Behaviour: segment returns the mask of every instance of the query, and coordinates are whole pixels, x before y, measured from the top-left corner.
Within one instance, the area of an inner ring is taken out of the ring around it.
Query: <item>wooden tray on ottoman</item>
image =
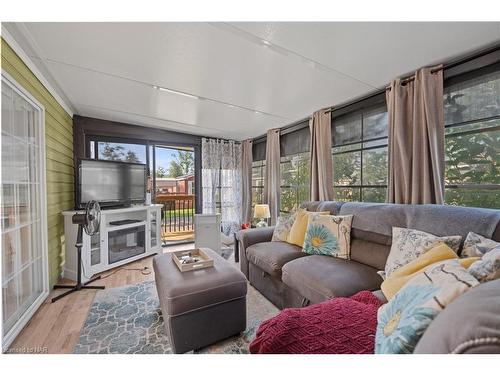
[[[186,272],[201,269],[212,267],[214,262],[212,258],[205,252],[201,249],[196,249],[177,251],[171,253],[173,260],[181,272]],[[182,257],[187,257],[185,256],[190,256],[199,259],[197,262],[191,263],[182,263]]]

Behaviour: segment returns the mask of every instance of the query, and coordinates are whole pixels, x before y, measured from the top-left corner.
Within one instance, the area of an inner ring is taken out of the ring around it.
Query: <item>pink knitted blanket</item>
[[[266,353],[311,354],[369,354],[374,352],[374,345],[377,322],[377,311],[381,303],[375,295],[368,291],[362,291],[349,298],[341,297],[303,308],[295,308],[285,309],[276,316],[262,323],[257,332],[256,337],[250,345],[250,352],[262,354]]]

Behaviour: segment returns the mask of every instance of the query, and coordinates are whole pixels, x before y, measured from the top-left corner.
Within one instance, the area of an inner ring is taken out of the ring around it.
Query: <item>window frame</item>
[[[263,197],[265,186],[265,176],[266,162],[264,158],[264,160],[260,160],[252,161],[252,170],[251,174],[252,178],[251,183],[251,203],[252,211],[256,203],[257,204],[261,204],[264,202],[258,202],[254,201],[253,196],[254,189],[260,189]],[[263,180],[262,186],[255,185],[254,182],[253,174],[254,169],[260,169],[260,175],[262,176],[262,180]],[[260,165],[255,165],[255,163],[260,163]]]
[[[300,207],[301,202],[299,198],[299,189],[302,187],[306,187],[306,185],[309,190],[310,188],[309,182],[307,185],[293,184],[283,185],[281,184],[282,176],[281,172],[282,170],[282,165],[288,163],[292,163],[291,159],[295,157],[304,158],[305,154],[308,161],[309,176],[310,174],[310,151],[305,151],[307,152],[302,152],[285,155],[280,156],[280,195],[279,210],[279,214],[289,214],[293,211],[286,211],[282,209],[281,205],[282,189],[293,189],[295,193],[296,198],[294,203],[296,203],[297,208]],[[297,176],[299,173],[298,164],[296,170]],[[290,160],[284,160],[284,158],[290,158]]]
[[[99,142],[106,143],[117,143],[126,144],[141,145],[145,146],[146,152],[145,151],[146,160],[144,164],[149,167],[150,163],[149,146],[155,147],[154,143],[147,141],[138,140],[127,138],[120,137],[104,136],[91,135],[87,137],[86,157],[90,159],[93,151],[95,161],[96,160],[108,160],[106,159],[99,159],[99,150],[98,148]],[[92,147],[92,141],[93,143],[93,150]]]
[[[485,184],[477,183],[475,184],[469,183],[457,184],[459,183],[447,184],[446,179],[446,139],[449,137],[455,137],[459,136],[480,134],[486,132],[500,131],[500,125],[495,125],[491,127],[485,127],[478,129],[446,134],[447,129],[457,128],[463,126],[489,122],[490,121],[500,121],[500,114],[497,115],[483,117],[447,124],[445,121],[444,130],[445,131],[444,138],[445,143],[444,154],[445,162],[443,175],[444,181],[443,187],[444,199],[444,203],[449,204],[446,200],[446,191],[462,189],[467,190],[481,189],[482,190],[500,191],[500,184]],[[443,101],[446,94],[446,89],[452,86],[479,78],[492,73],[500,73],[500,62],[495,63],[445,79],[443,86]]]
[[[333,168],[335,171],[335,164],[333,161],[334,156],[338,155],[360,153],[360,184],[354,185],[341,185],[335,184],[335,179],[334,177],[333,186],[334,191],[339,188],[350,189],[359,191],[359,202],[369,202],[363,200],[364,189],[373,188],[385,189],[387,198],[387,193],[388,183],[384,184],[368,185],[363,183],[364,158],[363,153],[367,151],[383,149],[387,149],[387,155],[388,157],[388,131],[386,136],[380,136],[364,140],[365,126],[365,114],[373,110],[380,108],[384,108],[387,114],[387,106],[385,102],[385,93],[383,100],[370,98],[364,106],[363,103],[358,103],[357,107],[351,111],[342,110],[340,114],[338,114],[333,110],[331,114],[332,134],[333,131],[335,120],[344,116],[350,116],[358,114],[361,116],[361,136],[360,140],[346,143],[339,145],[332,145],[331,153]],[[343,151],[335,152],[333,149],[341,147],[352,146],[354,145],[359,145],[359,147]],[[385,144],[370,146],[366,147],[367,144],[383,140],[387,140]],[[386,181],[388,180],[388,160],[386,161],[387,170]]]

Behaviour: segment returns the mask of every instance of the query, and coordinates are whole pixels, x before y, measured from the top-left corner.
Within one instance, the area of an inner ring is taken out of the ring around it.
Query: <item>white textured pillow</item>
[[[492,240],[475,233],[469,232],[464,242],[464,246],[462,252],[462,256],[469,257],[482,256],[488,252],[494,249],[500,249],[500,243],[496,242]]]
[[[392,240],[392,244],[385,268],[385,274],[387,278],[394,270],[407,264],[440,243],[444,243],[456,252],[458,252],[462,236],[453,236],[439,237],[429,233],[413,229],[393,227]]]
[[[295,220],[297,214],[296,212],[288,216],[280,216],[275,227],[271,241],[275,241],[286,242],[288,235]]]
[[[468,269],[469,273],[481,282],[491,281],[500,278],[500,243],[487,238],[473,232],[469,232],[463,246],[462,255],[466,257],[471,257],[478,256],[482,258],[473,263]]]
[[[491,250],[484,254],[481,259],[475,262],[468,268],[468,272],[477,279],[481,282],[484,282],[494,280],[500,278],[500,247]]]

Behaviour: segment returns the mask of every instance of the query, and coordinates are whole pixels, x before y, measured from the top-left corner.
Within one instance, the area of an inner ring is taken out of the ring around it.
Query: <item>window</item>
[[[2,249],[2,334],[4,347],[9,344],[48,295],[46,224],[45,194],[44,189],[45,184],[43,172],[45,157],[43,139],[44,130],[43,119],[43,108],[16,86],[15,82],[2,73],[2,114],[1,120],[2,156],[1,213]]]
[[[301,203],[309,200],[310,194],[309,178],[310,170],[310,152],[300,153],[281,157],[280,170],[280,213],[289,213],[297,209]]]
[[[387,186],[387,131],[388,123],[386,105],[373,107],[332,118],[332,150],[335,200],[343,201],[385,202]]]
[[[90,142],[90,155],[93,159],[97,154],[97,159],[104,160],[120,161],[137,163],[146,164],[147,160],[146,153],[146,145],[144,144],[123,143],[95,140]]]
[[[264,159],[259,161],[254,161],[252,164],[252,208],[257,204],[262,204],[264,201],[264,185],[266,169],[265,166],[266,164]]]
[[[444,93],[445,144],[445,202],[452,205],[471,206],[490,208],[500,208],[500,68],[495,71],[446,86]]]

